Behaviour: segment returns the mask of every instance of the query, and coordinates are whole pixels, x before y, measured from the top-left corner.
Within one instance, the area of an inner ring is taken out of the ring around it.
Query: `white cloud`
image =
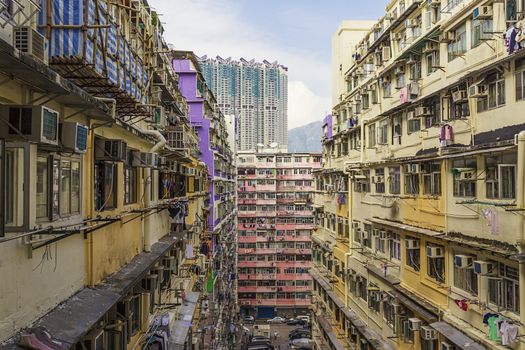
[[[160,18],[166,29],[165,37],[176,49],[191,50],[200,55],[231,57],[237,59],[241,57],[259,60],[266,59],[271,62],[278,61],[289,68],[289,115],[288,120],[289,128],[306,124],[311,121],[321,119],[330,106],[330,64],[322,61],[310,52],[290,45],[285,47],[277,46],[267,34],[254,28],[243,16],[237,4],[230,0],[150,0],[150,4],[161,14]]]
[[[313,93],[303,81],[289,81],[289,108],[288,112],[289,116],[289,129],[309,123],[317,120],[321,120],[326,114],[330,112],[330,98],[319,96]]]

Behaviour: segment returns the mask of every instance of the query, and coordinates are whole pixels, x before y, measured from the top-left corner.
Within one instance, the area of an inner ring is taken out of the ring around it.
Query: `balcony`
[[[256,187],[256,191],[265,192],[274,192],[276,189],[276,185],[257,185]]]
[[[245,274],[241,273],[238,275],[238,279],[241,280],[275,280],[276,278],[276,274],[255,274],[257,273]]]
[[[274,211],[258,211],[260,212],[256,212],[256,216],[259,217],[274,217],[276,216],[276,212]]]
[[[239,186],[238,189],[239,192],[255,192],[256,188],[256,186],[252,185],[254,186]]]
[[[238,215],[238,217],[255,217],[257,212],[255,211],[247,211],[239,210]]]
[[[276,188],[277,192],[291,192],[295,191],[296,186],[278,186],[275,188],[274,186],[274,191]]]
[[[276,203],[276,199],[274,198],[272,199],[257,199],[256,202],[257,205],[275,205]]]
[[[240,198],[242,199],[238,199],[238,201],[237,201],[239,205],[246,204],[250,204],[255,205],[257,202],[257,200],[253,198]]]
[[[307,273],[293,273],[289,274],[279,273],[281,274],[276,274],[276,279],[279,280],[311,280],[312,277]]]
[[[175,127],[166,127],[164,132],[168,148],[173,151],[180,152],[187,156],[191,156],[198,159],[200,154],[198,143],[198,139],[193,131],[188,125],[183,124]]]
[[[239,292],[259,293],[284,292],[309,292],[312,290],[311,286],[239,286],[238,289]]]
[[[262,237],[252,236],[238,236],[238,242],[245,243],[254,243],[258,241]]]
[[[278,175],[275,177],[279,180],[295,180],[295,176],[297,175],[289,174],[285,174],[287,175]]]
[[[278,198],[276,199],[276,203],[293,203],[295,202],[295,198],[291,197],[293,198]]]

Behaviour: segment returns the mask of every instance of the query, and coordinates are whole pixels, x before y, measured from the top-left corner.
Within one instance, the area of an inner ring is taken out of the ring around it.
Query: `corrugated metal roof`
[[[471,350],[482,350],[486,349],[486,347],[476,342],[472,339],[461,332],[449,324],[445,322],[436,322],[429,325],[436,330],[456,346],[460,349]]]

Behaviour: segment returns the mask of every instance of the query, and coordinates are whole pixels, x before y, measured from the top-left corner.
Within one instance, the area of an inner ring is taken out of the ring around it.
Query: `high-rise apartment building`
[[[342,71],[347,84],[335,91],[333,113],[324,120],[324,169],[316,173],[316,229],[313,239],[313,337],[316,349],[524,349],[521,337],[525,332],[525,310],[524,217],[525,125],[522,116],[525,97],[525,52],[514,45],[516,21],[523,17],[524,3],[516,1],[431,1],[393,0],[388,2],[386,12],[346,55],[348,69]]]
[[[274,153],[239,152],[237,159],[238,173],[238,300],[242,313],[255,315],[260,318],[272,317],[277,314],[290,316],[297,313],[306,312],[311,303],[311,278],[308,272],[311,266],[311,235],[313,227],[312,202],[313,190],[313,171],[320,168],[321,154],[291,153]]]
[[[242,58],[238,61],[219,57],[213,59],[205,56],[200,59],[203,74],[210,88],[217,98],[217,105],[225,115],[229,114],[236,115],[238,119],[238,128],[239,132],[238,143],[240,151],[250,150],[254,151],[259,143],[267,146],[276,143],[281,147],[287,147],[288,113],[288,83],[287,68],[275,62],[271,63],[265,60],[262,62],[248,61]]]

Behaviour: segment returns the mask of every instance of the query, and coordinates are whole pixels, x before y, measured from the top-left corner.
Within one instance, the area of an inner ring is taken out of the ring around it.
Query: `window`
[[[375,192],[378,193],[385,193],[385,169],[383,168],[377,168],[379,169],[375,169]]]
[[[486,157],[486,197],[493,199],[512,199],[516,198],[516,154],[509,154],[495,157]]]
[[[410,134],[419,131],[421,128],[421,118],[417,116],[415,116],[414,111],[409,111],[407,114],[407,130],[408,134]]]
[[[419,193],[419,174],[417,173],[405,173],[404,178],[405,181],[404,186],[404,193],[410,195],[418,195]]]
[[[392,194],[400,194],[400,168],[401,167],[398,166],[394,167],[390,167],[389,170],[389,193]]]
[[[95,162],[95,177],[94,181],[95,193],[95,209],[98,211],[108,210],[116,208],[117,202],[116,203],[117,179],[117,164],[109,162]]]
[[[474,272],[473,266],[466,268],[459,268],[456,266],[454,266],[454,286],[475,296],[479,295],[478,294],[478,276]],[[462,254],[461,252],[457,254]]]
[[[382,85],[383,90],[383,94],[385,98],[387,98],[391,97],[392,93],[392,85],[390,81],[385,81]]]
[[[453,193],[455,197],[476,197],[476,189],[477,167],[475,158],[463,158],[465,159],[454,160],[452,164],[452,171],[454,180]]]
[[[455,33],[455,38],[452,42],[448,44],[448,60],[451,61],[458,57],[462,56],[466,53],[467,49],[466,23],[464,23],[454,31]]]
[[[139,294],[134,296],[133,296],[130,301],[130,310],[132,314],[131,317],[131,334],[134,335],[140,330],[141,326],[141,295]]]
[[[420,241],[418,238],[415,238],[410,236],[406,236],[405,241],[406,242],[414,241],[417,248],[411,249],[413,248],[409,248],[408,243],[406,245],[406,265],[410,267],[416,271],[420,271],[420,249],[419,245]]]
[[[488,86],[488,92],[487,96],[478,98],[477,101],[477,111],[482,112],[491,109],[500,107],[505,105],[505,82],[503,74],[499,73],[495,73],[488,76],[485,80],[485,82]]]
[[[124,204],[131,204],[137,202],[137,192],[138,188],[137,177],[137,168],[126,165],[124,167],[124,196]]]
[[[11,18],[13,15],[13,0],[1,0],[0,3],[0,5],[2,8],[0,15],[5,18]]]
[[[394,299],[391,295],[387,295],[383,302],[383,315],[384,319],[388,326],[392,329],[394,329],[395,321],[395,316]]]
[[[362,245],[366,247],[371,249],[372,247],[372,242],[373,238],[372,233],[372,226],[369,224],[365,224],[364,229],[364,234],[362,238]]]
[[[367,301],[368,297],[367,279],[364,277],[359,275],[357,283],[357,288],[359,295],[359,296],[362,300]]]
[[[516,0],[506,0],[505,12],[506,14],[506,21],[514,21],[518,19],[517,16],[518,11],[517,4]]]
[[[525,98],[525,59],[518,59],[520,60],[516,60],[515,65],[515,79],[516,99],[517,101],[524,100]]]
[[[79,213],[80,209],[80,162],[67,159],[62,159],[60,163],[61,164],[60,171],[60,215],[69,215]]]
[[[36,215],[37,219],[42,218],[49,218],[50,214],[49,210],[50,196],[49,191],[50,183],[49,170],[49,166],[48,157],[43,155],[37,155],[37,165],[36,170],[37,174],[36,199]]]
[[[402,127],[402,115],[398,115],[392,118],[392,137],[391,144],[394,145],[401,145]]]
[[[382,299],[381,294],[381,293],[376,285],[370,284],[368,290],[369,290],[368,301],[368,307],[374,311],[378,313],[380,312],[381,300]]]
[[[423,163],[422,166],[424,170],[423,176],[423,192],[425,195],[436,196],[441,196],[441,169],[440,171],[441,166],[440,162],[430,162],[428,163]]]
[[[354,185],[354,191],[357,192],[366,193],[370,192],[370,170],[364,170],[362,176],[365,178],[362,178],[355,180]]]
[[[435,51],[426,55],[426,72],[427,76],[437,71],[439,66],[440,66],[439,51]]]
[[[390,255],[390,259],[401,260],[401,243],[400,235],[396,233],[391,233],[391,238],[389,242]]]
[[[369,143],[368,141],[368,147],[374,147],[376,144],[376,129],[375,124],[376,123],[368,125],[369,138],[368,136]]]
[[[427,243],[427,275],[438,282],[441,283],[445,282],[445,263],[443,255],[444,247],[439,245],[431,244]],[[429,250],[432,250],[438,253],[433,256],[428,254]]]
[[[497,306],[499,310],[507,310],[518,314],[520,310],[519,307],[519,278],[518,269],[504,264],[499,264],[498,271],[498,278],[489,278],[489,302]]]
[[[477,19],[472,21],[472,48],[479,46],[484,40],[488,40],[492,39],[493,27],[493,22],[491,19],[483,20],[479,20]]]
[[[421,79],[421,67],[422,67],[420,58],[418,56],[418,58],[415,63],[410,65],[410,79],[413,80],[417,80]]]
[[[377,143],[381,145],[384,145],[388,143],[388,120],[384,120],[379,122],[379,126],[377,132]]]

